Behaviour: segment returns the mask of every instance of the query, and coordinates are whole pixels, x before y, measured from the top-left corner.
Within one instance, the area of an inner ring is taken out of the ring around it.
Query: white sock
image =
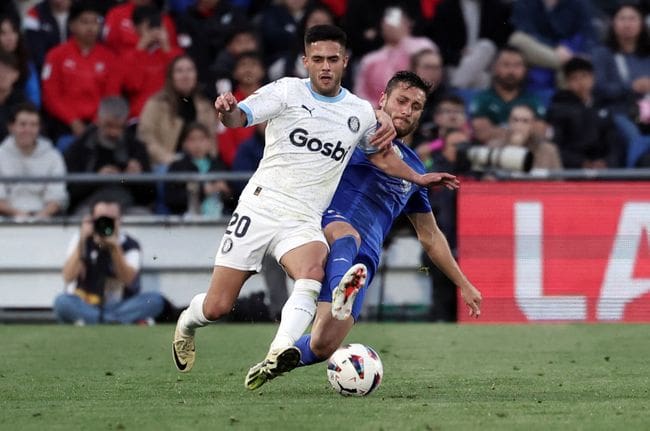
[[[212,322],[206,318],[203,312],[203,304],[207,293],[203,293],[195,296],[186,310],[179,320],[180,331],[185,335],[194,335],[196,328],[206,326]]]
[[[317,300],[322,284],[317,281],[309,279],[300,279],[295,281],[293,290],[282,309],[281,317],[281,321],[275,337],[270,348],[272,350],[277,348],[291,346],[302,336],[312,321],[315,315],[317,304]]]

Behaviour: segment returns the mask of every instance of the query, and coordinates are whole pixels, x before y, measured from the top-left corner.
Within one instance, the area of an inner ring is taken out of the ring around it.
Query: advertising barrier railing
[[[465,273],[482,292],[484,298],[480,322],[607,321],[650,322],[650,183],[623,181],[591,182],[548,182],[487,182],[462,184],[458,202],[459,262]],[[459,299],[459,321],[469,321],[464,305]]]

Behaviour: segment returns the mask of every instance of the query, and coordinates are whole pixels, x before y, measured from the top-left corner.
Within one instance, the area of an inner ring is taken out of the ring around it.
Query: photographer
[[[93,204],[90,216],[84,217],[79,234],[72,238],[62,272],[67,292],[55,298],[54,311],[61,322],[79,324],[152,322],[162,311],[164,306],[164,299],[158,292],[140,293],[141,250],[137,241],[129,235],[120,232],[121,209],[118,202],[105,199],[100,199]]]

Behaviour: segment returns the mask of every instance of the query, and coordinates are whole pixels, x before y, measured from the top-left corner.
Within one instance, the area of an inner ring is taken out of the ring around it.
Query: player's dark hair
[[[386,95],[389,95],[395,87],[399,84],[405,84],[407,88],[414,87],[420,89],[427,95],[431,86],[423,80],[416,74],[410,71],[403,71],[405,70],[396,72],[393,76],[388,82],[384,91]]]
[[[313,43],[321,41],[331,41],[338,42],[344,50],[347,48],[347,36],[345,32],[338,27],[333,25],[316,25],[306,31],[304,39],[304,45],[307,46]]]

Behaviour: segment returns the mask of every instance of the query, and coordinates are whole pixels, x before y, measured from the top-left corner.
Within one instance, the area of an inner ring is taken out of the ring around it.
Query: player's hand
[[[454,190],[459,188],[460,182],[457,177],[451,174],[447,173],[441,173],[434,172],[421,175],[415,183],[421,186],[426,187],[444,186],[450,190]]]
[[[378,128],[369,142],[372,146],[376,147],[381,151],[391,147],[392,141],[396,136],[396,131],[391,118],[385,111],[381,110],[375,111],[378,124]]]
[[[219,114],[224,114],[231,113],[237,106],[237,100],[231,92],[227,92],[217,97],[214,104],[215,108]]]
[[[472,317],[477,318],[481,315],[480,306],[482,301],[482,297],[480,292],[472,284],[468,284],[461,288],[461,296],[466,305],[469,307],[469,316]]]

